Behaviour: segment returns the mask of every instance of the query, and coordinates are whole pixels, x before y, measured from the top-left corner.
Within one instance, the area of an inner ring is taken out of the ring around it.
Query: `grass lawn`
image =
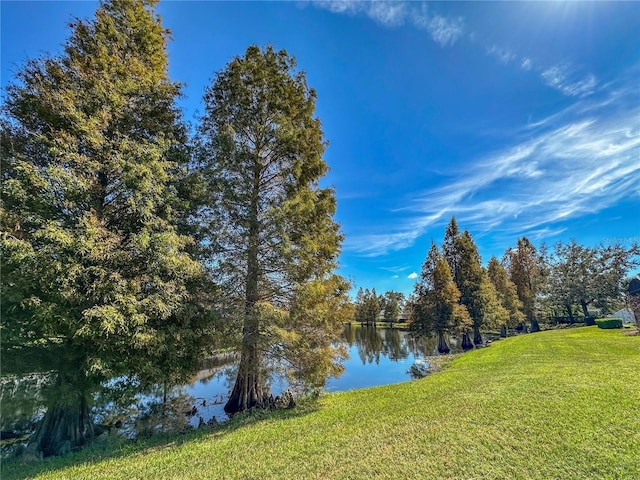
[[[541,332],[504,339],[487,348],[461,355],[445,370],[418,381],[328,395],[289,411],[271,412],[236,419],[216,429],[128,444],[121,447],[93,447],[77,454],[30,464],[4,463],[1,479],[31,476],[41,478],[90,479],[142,479],[171,478],[194,479],[399,478],[618,479],[640,478],[640,336],[622,335],[621,330],[602,330],[594,326]]]

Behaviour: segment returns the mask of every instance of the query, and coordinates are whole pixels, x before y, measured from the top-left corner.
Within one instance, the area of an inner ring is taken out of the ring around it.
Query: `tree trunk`
[[[262,406],[264,398],[262,385],[260,375],[260,359],[258,353],[257,343],[249,338],[243,338],[243,344],[238,373],[235,384],[230,397],[224,408],[225,412],[232,414],[258,406]]]
[[[571,325],[572,324],[574,323],[574,319],[571,305],[566,305],[567,312],[569,317],[569,321]]]
[[[588,307],[588,303],[586,301],[582,300],[581,299],[581,304],[585,318],[585,326],[591,326],[595,325],[595,318],[589,315]]]
[[[260,367],[261,361],[258,347],[259,335],[259,319],[255,308],[259,300],[258,283],[260,275],[259,254],[259,243],[260,225],[259,220],[260,166],[258,161],[254,173],[254,182],[251,201],[247,251],[247,265],[244,322],[241,355],[237,378],[230,397],[224,408],[225,412],[232,414],[258,406],[262,406],[264,397],[260,374]]]
[[[47,411],[33,436],[29,442],[29,448],[45,457],[61,455],[74,451],[89,443],[95,438],[96,434],[90,414],[88,394],[84,389],[73,384],[61,385],[60,380],[50,393]]]
[[[501,328],[500,333],[500,337],[502,338],[506,338],[507,336],[507,332],[506,325],[502,325]]]
[[[483,342],[483,340],[478,327],[474,327],[474,344],[477,345],[481,345]]]
[[[538,321],[534,319],[531,319],[531,323],[530,330],[531,333],[540,331],[540,329]]]
[[[442,333],[438,333],[438,344],[437,348],[439,353],[443,354],[447,354],[451,351],[447,344],[444,336]]]
[[[462,337],[462,341],[461,348],[465,351],[469,350],[474,348],[473,344],[470,339],[468,334],[464,333]]]
[[[583,300],[580,301],[585,319],[585,320],[590,317],[588,310],[588,304]]]

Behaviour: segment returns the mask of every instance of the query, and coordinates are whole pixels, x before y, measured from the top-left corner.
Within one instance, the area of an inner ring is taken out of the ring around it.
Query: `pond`
[[[134,404],[115,413],[109,409],[114,405],[107,393],[98,398],[94,410],[98,423],[108,423],[118,416],[130,419],[123,433],[154,431],[165,429],[183,428],[187,424],[196,427],[208,422],[224,421],[228,418],[223,408],[236,377],[238,357],[235,353],[219,356],[206,362],[203,369],[196,373],[188,384],[167,389],[160,386],[151,391],[136,392]],[[434,338],[413,337],[408,331],[390,328],[354,325],[346,325],[341,340],[347,348],[349,357],[343,364],[344,372],[340,377],[328,379],[325,390],[331,392],[363,388],[407,381],[425,374],[426,368],[438,354]],[[31,375],[25,385],[17,385],[15,381],[1,383],[2,429],[8,429],[15,419],[23,418],[30,407],[35,414],[42,414],[34,389],[45,379]],[[180,413],[170,421],[157,422],[158,415],[163,399],[167,399],[173,411]],[[277,375],[272,375],[269,382],[274,397],[289,388],[285,379]],[[451,337],[449,344],[453,352],[457,351],[457,340]],[[18,398],[23,390],[25,394],[24,401]],[[116,379],[112,385],[115,391],[118,383]]]
[[[324,391],[333,392],[364,388],[408,381],[424,374],[424,369],[414,367],[423,367],[428,364],[431,357],[439,356],[435,338],[417,338],[404,330],[392,328],[353,325],[345,325],[341,340],[347,347],[349,358],[343,363],[344,371],[340,377],[328,379]],[[200,370],[192,383],[183,386],[180,391],[181,395],[192,398],[196,410],[190,421],[191,425],[197,426],[202,422],[208,422],[214,416],[218,422],[227,418],[223,408],[236,376],[237,359],[231,359],[228,363],[208,369]],[[273,375],[270,381],[271,392],[275,396],[281,393],[289,387],[285,379]],[[454,353],[458,351],[456,338],[449,338],[448,343]]]
[[[341,339],[348,347],[349,359],[344,362],[345,371],[340,377],[329,379],[325,388],[326,391],[343,391],[396,383],[410,380],[417,377],[411,367],[433,356],[439,356],[436,346],[436,338],[425,338],[412,336],[408,331],[391,328],[353,325],[346,325]],[[453,352],[456,351],[457,342],[453,338],[448,340]]]

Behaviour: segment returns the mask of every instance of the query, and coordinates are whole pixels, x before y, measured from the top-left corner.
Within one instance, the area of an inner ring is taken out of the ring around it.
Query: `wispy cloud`
[[[570,68],[566,65],[557,65],[542,71],[541,77],[546,84],[561,91],[564,94],[570,96],[586,96],[593,93],[598,83],[593,74],[588,74],[579,79],[572,75]]]
[[[355,251],[366,256],[376,256],[382,253],[386,253],[390,250],[401,250],[410,247],[414,242],[416,238],[415,232],[423,230],[421,226],[417,225],[416,226],[407,228],[402,231],[395,233],[370,234],[358,236],[347,236],[344,246],[346,250]]]
[[[535,241],[542,240],[564,233],[568,229],[566,227],[554,228],[544,227],[546,228],[532,229],[527,232],[527,236],[531,239]]]
[[[408,269],[409,267],[405,265],[405,266],[384,267],[381,267],[382,270],[388,271],[392,273],[400,273]]]
[[[496,57],[502,64],[507,64],[515,60],[517,56],[514,52],[507,48],[496,46],[498,45],[492,45],[486,49],[487,54]]]
[[[566,229],[569,221],[611,207],[624,198],[640,196],[640,131],[638,127],[639,109],[636,87],[612,89],[602,98],[577,98],[573,105],[560,112],[541,121],[523,127],[520,136],[526,139],[473,162],[458,173],[450,171],[452,180],[440,187],[417,194],[407,201],[403,213],[410,218],[390,235],[377,234],[353,239],[350,245],[364,255],[375,256],[409,247],[432,226],[443,224],[453,215],[467,228],[478,234],[489,231],[518,235],[527,234],[535,238],[558,234]]]
[[[396,26],[404,24],[407,13],[407,8],[406,4],[399,2],[388,2],[381,1],[377,2],[372,2],[368,4],[367,13],[374,20],[384,25],[391,26]]]
[[[441,46],[445,47],[453,45],[463,36],[464,30],[464,20],[460,17],[448,18],[440,15],[436,15],[428,19],[424,26],[430,34],[433,40]]]
[[[533,138],[492,155],[476,163],[469,173],[440,189],[428,192],[418,199],[416,209],[428,215],[445,209],[452,214],[456,214],[479,229],[486,230],[501,226],[511,231],[538,229],[558,221],[601,210],[615,203],[625,196],[640,194],[640,134],[634,121],[640,114],[637,104],[631,103],[632,107],[625,113],[619,112],[615,115],[583,118],[565,118],[548,129],[535,132]],[[617,103],[624,103],[622,98]]]
[[[428,4],[423,2],[392,1],[312,0],[314,6],[338,14],[363,15],[386,27],[397,27],[405,25],[412,25],[417,28],[428,32],[434,42],[443,47],[453,46],[466,35],[473,40],[478,36],[475,32],[465,29],[465,19],[460,16],[447,16],[429,11]],[[520,54],[508,47],[491,43],[484,43],[485,54],[496,59],[503,64],[514,64],[524,71],[536,71],[544,83],[568,96],[583,97],[593,94],[599,83],[596,77],[590,73],[578,76],[569,65],[563,64],[544,67],[537,64],[532,58]]]
[[[488,56],[496,58],[503,65],[513,64],[518,65],[521,70],[527,72],[532,70],[539,74],[541,81],[548,86],[556,89],[568,96],[577,97],[586,97],[596,92],[599,85],[597,78],[591,73],[586,73],[580,74],[570,64],[566,63],[544,67],[540,65],[528,56],[520,55],[511,48],[495,44],[491,44],[485,47],[485,51]]]
[[[443,47],[453,46],[464,34],[464,19],[460,17],[448,17],[435,13],[430,13],[424,4],[415,2],[389,1],[369,1],[335,0],[328,1],[317,0],[312,2],[314,6],[339,14],[356,15],[364,15],[376,22],[388,27],[395,27],[410,24],[429,33],[434,42]]]
[[[519,55],[510,48],[500,46],[493,44],[485,48],[487,55],[495,58],[501,63],[505,65],[512,63],[518,65],[520,69],[527,72],[533,70],[539,75],[543,83],[562,92],[565,95],[575,97],[585,97],[595,93],[600,84],[594,74],[588,73],[580,75],[568,64],[564,64],[554,65],[546,68],[535,65],[533,60],[529,57]]]
[[[435,43],[444,48],[455,45],[464,38],[481,48],[486,55],[525,74],[534,75],[543,83],[573,100],[572,106],[543,119],[529,122],[516,132],[513,142],[485,157],[475,159],[460,172],[448,172],[450,181],[437,188],[407,196],[399,210],[402,215],[391,225],[377,225],[382,231],[346,238],[345,249],[367,256],[377,256],[410,247],[433,226],[445,223],[453,215],[478,235],[496,228],[504,234],[527,234],[535,239],[562,233],[572,219],[610,207],[626,196],[640,196],[640,133],[637,120],[640,116],[636,87],[625,87],[621,79],[617,85],[604,83],[593,74],[569,62],[551,65],[527,53],[482,39],[481,33],[472,31],[466,26],[464,17],[446,16],[434,11],[427,3],[397,2],[339,1],[313,2],[315,6],[340,14],[365,16],[386,27],[409,25],[427,32]],[[631,80],[638,81],[636,71]]]
[[[407,15],[406,4],[402,2],[392,2],[382,1],[376,2],[345,0],[316,0],[312,2],[316,7],[327,10],[331,12],[341,14],[356,15],[363,14],[375,21],[386,26],[396,26],[404,24]]]
[[[419,275],[415,272],[413,272],[406,277],[409,279],[416,279],[418,276]]]

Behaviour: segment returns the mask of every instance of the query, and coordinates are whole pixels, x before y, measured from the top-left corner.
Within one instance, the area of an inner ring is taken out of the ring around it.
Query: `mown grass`
[[[131,444],[116,450],[93,449],[73,455],[34,464],[9,463],[3,466],[2,479],[30,476],[41,478],[96,479],[174,478],[178,479],[359,478],[462,478],[557,479],[640,478],[640,336],[625,336],[618,331],[588,327],[541,332],[502,340],[487,348],[461,355],[447,369],[419,381],[329,395],[296,409],[238,418],[216,430]]]

